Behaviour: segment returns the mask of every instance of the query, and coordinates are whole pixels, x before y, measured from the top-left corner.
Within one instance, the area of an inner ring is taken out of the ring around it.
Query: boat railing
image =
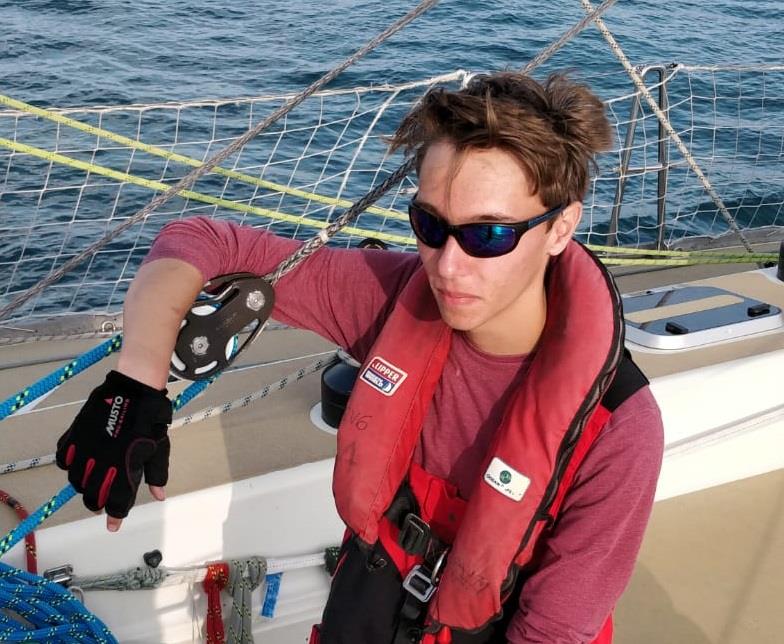
[[[631,83],[625,70],[578,75],[603,97],[615,137],[612,149],[596,158],[598,170],[589,183],[578,240],[592,245],[679,250],[735,246],[740,235],[756,244],[781,240],[784,218],[784,65],[704,66],[659,63],[633,68],[652,100]],[[288,99],[283,95],[102,107],[95,106],[43,109],[0,94],[0,275],[4,286],[0,306],[34,287],[85,247],[119,225],[157,193],[165,191],[219,147],[225,146]],[[293,112],[183,194],[95,252],[91,260],[36,296],[13,319],[69,316],[83,312],[117,314],[128,286],[159,229],[167,222],[199,214],[264,227],[280,235],[306,240],[331,222],[370,189],[377,187],[403,160],[400,153],[389,154],[386,140],[408,110],[432,86],[461,87],[473,74],[462,70],[405,84],[331,89],[314,94],[300,112]],[[401,251],[415,248],[404,206],[418,186],[413,172],[332,239],[335,245],[353,246],[372,236]],[[714,189],[708,192],[693,171],[697,165]],[[679,147],[663,122],[671,126],[683,143]]]
[[[618,178],[608,232],[607,245],[618,246],[618,221],[622,214],[624,190],[627,180],[631,173],[650,171],[651,167],[630,167],[632,152],[640,114],[641,104],[639,95],[635,93],[630,111],[622,153],[621,165],[618,169]],[[658,156],[657,179],[657,224],[656,249],[663,249],[666,226],[666,200],[669,163],[669,141],[663,123],[658,124]],[[655,64],[657,65],[637,66],[637,70],[644,81],[650,73],[658,75],[658,104],[661,110],[666,113],[669,107],[666,72],[676,65]]]

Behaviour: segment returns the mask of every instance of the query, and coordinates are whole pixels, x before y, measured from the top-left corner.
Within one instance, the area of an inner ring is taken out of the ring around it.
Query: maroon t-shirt
[[[651,509],[663,451],[663,434],[660,411],[647,386],[626,400],[614,413],[586,457],[563,504],[559,519],[544,543],[540,565],[523,587],[519,607],[506,634],[510,644],[591,642],[629,581]],[[384,251],[328,248],[316,253],[277,283],[274,319],[314,332],[347,349],[356,359],[363,362],[404,286],[420,264],[417,254]],[[510,396],[527,372],[527,356],[495,356],[482,352],[458,331],[426,417],[415,458],[427,471],[455,483],[463,497],[468,498],[487,449]],[[200,217],[169,223],[159,234],[145,262],[165,257],[184,260],[200,270],[205,281],[218,275],[237,272],[267,273],[299,247],[300,242],[277,237],[259,229]]]

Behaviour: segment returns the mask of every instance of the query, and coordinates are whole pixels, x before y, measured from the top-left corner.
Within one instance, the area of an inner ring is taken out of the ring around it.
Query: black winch
[[[321,419],[332,428],[337,429],[345,411],[350,396],[359,371],[359,364],[345,352],[338,350],[340,361],[323,371],[321,378]]]

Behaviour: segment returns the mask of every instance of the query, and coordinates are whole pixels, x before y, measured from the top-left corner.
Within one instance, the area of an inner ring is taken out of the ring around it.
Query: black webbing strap
[[[420,641],[424,631],[423,624],[433,584],[433,569],[438,573],[443,567],[448,545],[433,534],[428,523],[419,516],[420,508],[407,479],[402,484],[389,508],[385,514],[386,518],[399,528],[398,545],[409,554],[423,558],[422,563],[414,568],[404,579],[404,598],[399,614],[399,620],[394,639],[392,644],[412,644]]]
[[[602,400],[602,404],[608,411],[613,412],[626,400],[639,390],[648,385],[649,381],[639,368],[634,362],[628,349],[624,349],[624,355],[620,362],[612,383],[605,393]]]

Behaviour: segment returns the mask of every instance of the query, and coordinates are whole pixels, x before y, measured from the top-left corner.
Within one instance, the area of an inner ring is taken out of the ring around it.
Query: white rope
[[[284,389],[287,385],[299,381],[307,375],[318,371],[331,365],[339,360],[337,352],[331,351],[322,358],[272,383],[253,393],[223,404],[209,407],[175,420],[171,426],[172,430],[227,413],[235,409],[247,406],[253,402],[260,400],[277,391]],[[47,455],[0,465],[0,475],[47,465],[55,462],[55,454]],[[77,404],[83,400],[67,404]]]
[[[195,566],[175,567],[169,567],[161,566],[154,570],[155,587],[171,586],[185,584],[199,584],[205,579],[209,564],[200,564]],[[323,551],[316,553],[297,556],[262,558],[266,560],[266,574],[268,575],[315,567],[321,567],[325,565],[325,555]],[[106,581],[112,581],[134,572],[139,569],[133,569],[125,572],[85,577],[73,576],[70,586],[86,590],[101,590],[101,584]]]
[[[0,465],[0,475],[11,473],[17,471],[21,471],[51,464],[55,462],[55,453],[47,455]]]
[[[666,68],[661,80],[656,80],[646,87],[649,92],[657,89],[663,85],[667,86],[673,78],[677,76],[680,71],[684,69],[681,65],[677,64]],[[617,103],[623,104],[638,95],[639,92],[634,91],[627,94],[619,95],[603,101],[606,107],[610,107]]]
[[[597,17],[594,22],[604,37],[613,52],[625,69],[653,112],[690,166],[732,230],[737,234],[744,247],[749,253],[753,252],[753,248],[745,237],[720,197],[700,168],[688,149],[670,123],[668,119],[646,87],[640,75],[632,65],[602,19]],[[595,10],[590,0],[579,0],[587,13],[591,13]]]
[[[219,405],[212,406],[198,411],[176,420],[171,424],[171,429],[175,429],[216,416],[224,414],[235,409],[248,406],[252,402],[265,398],[271,393],[281,390],[293,382],[297,382],[306,376],[332,364],[338,359],[336,353],[332,353],[330,357],[320,359],[277,381],[266,386],[260,390],[229,402]]]

